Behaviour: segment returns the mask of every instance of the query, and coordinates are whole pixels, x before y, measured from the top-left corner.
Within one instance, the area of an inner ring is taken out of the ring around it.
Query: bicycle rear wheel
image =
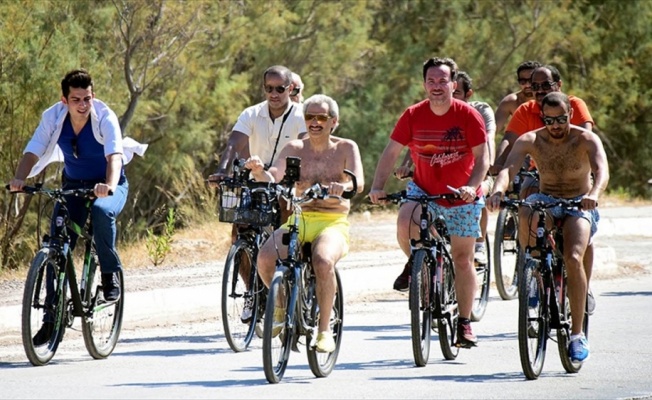
[[[485,246],[487,254],[487,265],[477,264],[475,266],[477,287],[472,310],[471,315],[471,320],[476,322],[481,320],[485,313],[489,299],[491,272],[491,259],[489,238],[487,233],[485,237]]]
[[[311,344],[317,340],[309,336],[306,341],[307,355],[310,368],[313,373],[316,377],[325,377],[329,375],[335,366],[339,352],[341,343],[343,327],[343,318],[344,310],[343,291],[339,272],[335,268],[336,286],[336,294],[330,318],[330,327],[336,346],[334,351],[330,353],[323,353],[317,352],[315,347]],[[320,316],[318,302],[316,296],[312,299],[311,315],[312,322],[315,324],[315,330],[310,333],[316,335]]]
[[[91,262],[88,279],[84,296],[84,303],[93,305],[93,308],[82,317],[82,331],[86,348],[90,355],[95,359],[102,359],[108,357],[114,350],[120,334],[123,316],[125,291],[124,290],[124,277],[122,269],[115,275],[120,289],[120,297],[115,301],[107,302],[98,294],[101,290],[101,273],[95,257],[91,257]]]
[[[538,378],[542,370],[546,353],[549,325],[549,320],[547,315],[549,311],[548,306],[545,302],[545,290],[542,278],[539,272],[539,261],[531,259],[525,265],[522,272],[522,278],[519,282],[519,307],[518,330],[519,352],[522,369],[527,379],[533,380]]]
[[[52,359],[65,332],[65,316],[67,300],[67,275],[62,281],[56,278],[64,267],[58,264],[60,260],[60,253],[48,248],[43,248],[38,251],[33,260],[28,273],[25,284],[22,303],[21,330],[23,346],[27,357],[31,363],[36,366],[45,365]]]
[[[263,365],[266,378],[269,383],[278,383],[282,379],[288,363],[295,325],[295,321],[290,320],[289,315],[289,309],[291,292],[288,267],[278,267],[274,275],[268,294],[264,323],[263,340]],[[274,315],[277,314],[276,321]]]
[[[523,265],[523,253],[518,245],[518,220],[517,211],[510,209],[501,209],[498,215],[497,220],[494,238],[494,264],[496,287],[500,295],[503,300],[513,300],[518,294],[518,277],[519,265]]]
[[[562,327],[557,330],[557,339],[559,356],[563,367],[569,373],[578,373],[583,364],[580,362],[576,362],[572,361],[568,353],[570,340],[572,321],[570,310],[570,304],[567,295],[567,282],[564,277],[563,285],[564,285],[559,297],[560,317],[562,321]],[[589,315],[585,308],[582,331],[588,340]],[[567,325],[564,324],[565,321]]]
[[[415,252],[413,256],[411,276],[409,291],[409,304],[411,319],[411,330],[412,346],[415,364],[419,367],[425,366],[428,362],[430,349],[431,331],[432,318],[431,313],[431,285],[432,281],[427,250],[421,249]]]
[[[438,320],[438,332],[440,345],[443,355],[446,360],[454,360],[457,356],[460,348],[456,346],[457,327],[459,315],[459,311],[456,294],[453,264],[449,257],[444,255],[442,268],[443,280],[441,287],[441,292],[436,295],[435,301],[440,304],[441,316]]]
[[[255,321],[257,321],[259,308],[256,284],[258,280],[256,279],[248,284],[245,280],[250,278],[250,268],[255,268],[255,262],[250,245],[245,239],[238,239],[231,247],[227,256],[224,268],[222,282],[221,314],[225,336],[230,347],[235,352],[241,352],[247,349],[253,337],[255,330]],[[246,300],[253,302],[252,313],[251,317],[246,320],[241,319]],[[245,269],[244,279],[241,267]]]

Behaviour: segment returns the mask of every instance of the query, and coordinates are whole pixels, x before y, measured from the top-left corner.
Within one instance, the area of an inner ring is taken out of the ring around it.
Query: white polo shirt
[[[274,157],[276,159],[282,148],[289,142],[298,138],[298,134],[307,132],[305,121],[303,115],[303,106],[289,101],[288,105],[283,115],[273,120],[269,114],[269,109],[267,101],[263,102],[247,108],[241,113],[233,129],[249,136],[249,145],[250,155],[256,155],[260,157],[266,165],[270,164],[272,156],[278,137],[278,143]],[[279,139],[279,132],[281,135]]]

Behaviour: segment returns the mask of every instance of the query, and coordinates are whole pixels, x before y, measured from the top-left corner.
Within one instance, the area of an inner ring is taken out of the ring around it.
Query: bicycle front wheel
[[[527,379],[533,380],[538,378],[542,370],[546,353],[549,325],[549,321],[547,316],[548,308],[545,300],[543,280],[539,272],[539,261],[531,259],[525,265],[522,272],[522,278],[519,282],[519,303],[518,336],[520,358],[522,369]]]
[[[476,264],[475,266],[477,287],[473,304],[471,315],[471,320],[476,322],[481,320],[484,315],[485,314],[489,298],[491,274],[491,259],[489,238],[487,233],[485,237],[485,246],[487,254],[487,264]]]
[[[438,320],[438,332],[440,345],[443,355],[446,360],[454,360],[457,356],[460,348],[456,346],[457,340],[457,327],[459,316],[459,309],[456,295],[454,270],[452,261],[448,256],[443,256],[443,261],[442,270],[443,278],[440,292],[435,299],[438,303],[441,311],[441,316]]]
[[[38,251],[33,260],[26,279],[23,296],[21,329],[23,346],[27,357],[31,363],[36,366],[45,365],[52,359],[65,332],[65,318],[67,299],[67,276],[62,279],[58,278],[59,274],[66,268],[58,262],[62,259],[57,251],[47,248],[43,248]]]
[[[295,321],[289,319],[289,310],[291,291],[288,275],[290,273],[286,267],[278,267],[275,273],[270,286],[268,294],[264,321],[263,340],[263,363],[265,375],[269,383],[278,383],[282,379],[288,363],[295,325]]]
[[[229,345],[234,352],[241,352],[247,349],[254,335],[257,318],[259,297],[256,292],[256,282],[247,282],[251,275],[251,268],[255,268],[255,262],[250,245],[245,239],[239,239],[231,247],[226,259],[223,273],[221,306],[222,320],[225,336]],[[248,315],[243,314],[246,302],[248,306]]]
[[[95,257],[91,257],[90,267],[84,294],[84,304],[92,308],[85,312],[82,318],[82,330],[85,346],[89,354],[95,359],[103,359],[108,357],[114,350],[118,340],[121,330],[123,316],[125,291],[124,290],[124,277],[122,269],[115,274],[120,290],[120,297],[115,301],[105,301],[103,297],[99,295],[101,288],[101,273]]]
[[[501,209],[497,218],[494,240],[494,264],[496,287],[502,300],[513,300],[518,294],[518,276],[519,266],[523,264],[523,253],[518,244],[518,220],[517,211],[510,209]]]
[[[310,368],[313,373],[316,377],[325,377],[329,375],[335,366],[339,352],[341,343],[343,327],[344,306],[342,285],[339,273],[335,268],[336,286],[336,293],[330,317],[330,331],[332,332],[336,347],[334,351],[329,353],[323,353],[317,352],[313,344],[316,340],[312,340],[311,336],[306,341],[307,355]],[[320,317],[317,298],[315,297],[312,302],[311,314],[312,320],[315,325],[315,330],[310,334],[317,334]]]
[[[431,283],[432,281],[427,250],[422,249],[416,251],[413,256],[411,276],[409,291],[409,304],[411,319],[411,332],[413,353],[416,366],[421,367],[426,365],[429,358],[432,320],[431,311]]]

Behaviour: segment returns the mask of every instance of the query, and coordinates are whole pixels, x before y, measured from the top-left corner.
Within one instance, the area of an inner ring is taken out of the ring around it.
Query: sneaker
[[[242,323],[246,324],[250,322],[253,316],[254,300],[253,296],[246,296],[245,299],[243,309],[241,315],[241,319]]]
[[[457,329],[457,339],[456,346],[459,347],[466,348],[477,347],[477,337],[473,334],[471,326],[470,321],[465,321],[463,322],[458,322]]]
[[[475,248],[474,261],[476,265],[487,265],[487,257],[485,245],[484,243],[476,243]]]
[[[532,281],[530,285],[528,296],[528,304],[529,308],[538,308],[539,304],[539,298],[536,281]]]
[[[589,358],[590,352],[588,341],[584,335],[580,337],[572,340],[569,345],[568,354],[571,360],[575,362],[584,362]]]
[[[49,342],[51,338],[54,331],[54,323],[50,322],[44,322],[39,330],[32,340],[34,346],[41,346]]]
[[[114,273],[103,273],[101,277],[103,293],[105,300],[110,302],[118,300],[120,296],[120,289],[116,278]]]
[[[326,332],[321,332],[318,334],[316,346],[316,351],[322,353],[330,353],[335,351],[336,345],[333,336],[332,332],[328,331]]]
[[[593,315],[594,311],[595,311],[596,303],[594,296],[590,288],[589,287],[587,298],[587,311],[588,315]]]
[[[275,307],[274,310],[273,322],[272,333],[272,337],[275,337],[279,335],[283,329],[285,324],[285,309],[280,307]]]
[[[399,291],[403,292],[408,291],[409,287],[409,281],[411,273],[411,269],[412,267],[411,262],[408,261],[405,266],[403,271],[396,279],[393,285],[393,289]]]

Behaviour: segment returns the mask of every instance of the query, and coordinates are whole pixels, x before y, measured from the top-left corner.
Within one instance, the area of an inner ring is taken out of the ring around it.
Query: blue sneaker
[[[528,304],[529,308],[534,308],[532,309],[538,308],[539,304],[539,297],[536,282],[532,281],[530,285],[528,296]]]
[[[589,357],[590,353],[589,344],[585,336],[579,338],[571,341],[568,350],[569,356],[573,362],[582,362],[586,361]]]

